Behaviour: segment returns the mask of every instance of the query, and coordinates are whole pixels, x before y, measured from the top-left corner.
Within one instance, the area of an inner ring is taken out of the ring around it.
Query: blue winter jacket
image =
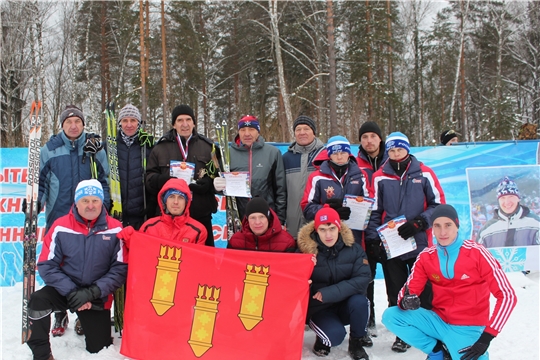
[[[375,196],[375,201],[368,226],[365,231],[366,242],[378,239],[377,227],[401,215],[405,215],[407,220],[411,220],[420,215],[431,227],[431,215],[437,205],[445,203],[444,192],[434,172],[428,167],[419,162],[414,156],[410,155],[411,159],[407,169],[401,177],[398,176],[388,160],[373,176],[373,189]],[[414,236],[418,249],[399,256],[403,260],[414,258],[425,248],[431,244],[431,229],[428,234],[425,230],[420,232]]]
[[[79,181],[91,179],[90,155],[83,152],[83,148],[89,135],[94,135],[83,132],[79,138],[73,141],[69,140],[62,130],[59,134],[55,135],[42,147],[40,157],[39,200],[42,206],[46,204],[46,230],[50,229],[54,221],[69,212],[74,200],[74,194]],[[105,150],[100,150],[95,156],[98,174],[98,180],[102,185],[104,193],[104,205],[108,209],[110,205],[109,180],[109,167]]]
[[[117,233],[122,229],[120,222],[113,218],[108,216],[104,207],[99,217],[89,222],[82,218],[78,213],[74,205],[72,210],[66,215],[56,220],[44,239],[38,263],[39,273],[46,285],[54,287],[61,295],[66,296],[73,291],[83,287],[88,287],[95,284],[99,287],[106,308],[110,308],[111,294],[125,282],[127,274],[127,264],[125,260],[126,251],[121,242],[117,237]]]

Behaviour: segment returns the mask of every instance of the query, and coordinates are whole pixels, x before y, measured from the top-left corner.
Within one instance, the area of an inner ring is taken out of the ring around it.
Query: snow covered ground
[[[501,334],[493,340],[489,349],[491,360],[540,360],[539,341],[539,310],[540,306],[539,279],[539,273],[535,272],[526,276],[521,273],[512,273],[508,275],[518,297],[518,303],[509,321]],[[0,292],[2,325],[0,343],[1,353],[1,359],[18,360],[28,360],[32,359],[31,353],[28,347],[20,344],[22,283],[18,283],[15,287],[3,287]],[[102,360],[127,359],[119,353],[121,339],[115,338],[114,345],[96,354],[89,354],[84,349],[84,338],[75,334],[73,330],[75,315],[71,314],[71,320],[69,329],[63,337],[52,339],[52,349],[56,360],[76,360],[83,359]],[[389,333],[380,322],[381,316],[385,306],[384,280],[376,280],[375,290],[377,323],[379,336],[374,339],[374,347],[366,348],[371,360],[392,360],[425,359],[426,356],[416,349],[411,349],[402,355],[391,351],[390,347],[395,338],[393,334]],[[311,351],[316,336],[308,329],[305,333],[302,359],[314,360],[319,359]],[[348,340],[346,339],[341,345],[332,349],[327,359],[332,360],[341,360],[350,359],[347,353]]]

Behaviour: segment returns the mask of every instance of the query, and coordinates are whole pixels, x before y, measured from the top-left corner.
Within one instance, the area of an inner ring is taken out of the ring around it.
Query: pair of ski
[[[112,102],[107,102],[105,112],[107,127],[107,152],[110,171],[109,180],[112,205],[110,215],[121,222],[122,220],[122,206],[120,180],[118,165],[117,142],[117,126],[115,114],[115,104]],[[125,294],[125,284],[114,292],[114,323],[115,331],[121,333],[123,326],[123,318]]]
[[[29,138],[28,149],[28,161],[26,195],[26,204],[23,245],[23,290],[22,313],[22,343],[26,342],[30,336],[28,310],[28,304],[31,295],[35,290],[36,250],[38,238],[37,228],[38,218],[38,201],[40,165],[41,132],[42,120],[41,109],[42,105],[41,101],[33,101],[31,105]]]
[[[225,196],[226,206],[226,216],[227,234],[227,238],[229,241],[234,233],[241,231],[242,226],[237,206],[236,197],[232,196]],[[221,157],[223,165],[223,169],[226,173],[230,171],[230,152],[228,134],[227,123],[224,119],[221,125],[217,122],[215,127],[219,145]]]

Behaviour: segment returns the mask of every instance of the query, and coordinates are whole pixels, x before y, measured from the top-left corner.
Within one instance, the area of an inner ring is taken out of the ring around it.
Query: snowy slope
[[[490,360],[539,360],[539,310],[540,306],[539,281],[539,273],[535,273],[525,276],[521,273],[509,273],[509,278],[516,291],[518,298],[518,303],[509,321],[501,334],[491,342],[490,350]],[[28,360],[32,359],[31,353],[28,347],[20,344],[21,312],[21,296],[22,286],[19,282],[15,287],[2,287],[0,294],[2,314],[1,341],[1,359],[18,360]],[[89,354],[84,349],[84,338],[75,334],[73,330],[75,315],[71,314],[70,328],[62,338],[52,338],[52,349],[56,360],[74,360],[83,359],[104,360],[127,359],[119,353],[121,339],[116,338],[113,346],[96,354]],[[411,349],[403,354],[393,353],[390,348],[394,338],[379,321],[385,306],[384,280],[376,280],[376,311],[379,337],[374,338],[374,347],[366,349],[372,360],[386,360],[425,359],[426,356],[416,349]],[[306,330],[305,335],[302,359],[316,360],[321,358],[315,356],[311,351],[315,336],[312,331]],[[332,349],[328,360],[341,360],[350,359],[347,353],[348,340],[346,338],[342,345]]]

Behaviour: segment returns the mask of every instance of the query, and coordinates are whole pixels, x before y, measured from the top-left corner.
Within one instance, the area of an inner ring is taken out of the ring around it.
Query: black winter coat
[[[144,183],[144,174],[142,158],[142,147],[137,136],[132,144],[129,148],[124,142],[120,132],[117,134],[117,146],[118,168],[120,179],[122,206],[122,221],[124,227],[131,225],[138,230],[145,220],[146,211],[144,207],[145,186]],[[155,208],[155,200],[146,198],[149,205],[146,209],[152,209],[151,213],[148,213],[148,218],[153,217]],[[153,148],[146,146],[146,159],[148,159]]]
[[[147,168],[147,172],[146,187],[149,195],[157,199],[158,194],[165,183],[170,177],[170,161],[173,160],[190,162],[195,164],[194,179],[199,183],[203,183],[206,191],[196,191],[192,189],[193,195],[193,200],[190,206],[190,216],[196,220],[209,216],[217,211],[217,202],[212,180],[208,175],[210,164],[212,159],[211,154],[213,143],[209,138],[195,132],[194,133],[188,143],[188,155],[186,160],[182,155],[176,139],[176,130],[171,128],[158,142],[154,147],[148,161]],[[219,153],[219,149],[216,144],[216,157]],[[159,210],[155,215],[159,215]]]
[[[314,227],[313,220],[300,229],[297,241],[298,249],[303,253],[315,254],[317,259],[311,278],[312,282],[311,286],[307,317],[307,321],[315,314],[347,299],[354,294],[366,294],[367,287],[371,279],[371,273],[366,254],[360,245],[356,243],[351,230],[342,221],[339,238],[334,246],[328,247],[322,243]],[[313,295],[320,291],[322,295],[323,302],[313,299]]]

